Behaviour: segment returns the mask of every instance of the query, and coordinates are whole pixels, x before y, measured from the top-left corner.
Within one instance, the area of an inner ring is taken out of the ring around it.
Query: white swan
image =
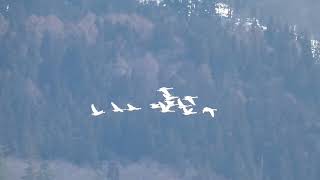
[[[164,92],[163,97],[166,99],[164,100],[170,101],[178,98],[180,97],[174,96],[173,96],[170,94],[165,94]]]
[[[184,108],[183,109],[183,115],[187,116],[195,114],[197,114],[197,112],[193,112],[193,108],[188,108],[190,109]]]
[[[142,109],[140,108],[135,107],[130,104],[127,104],[128,109],[126,109],[124,110],[131,111],[137,111]]]
[[[172,96],[170,92],[168,90],[174,89],[172,88],[162,87],[156,91],[161,92],[162,92],[162,94],[166,101],[167,100],[169,101],[177,98],[179,97],[173,96]]]
[[[218,109],[208,108],[210,107],[205,107],[204,109],[203,107],[202,113],[206,113],[206,112],[210,113],[211,117],[214,118],[215,114],[215,113],[217,110]]]
[[[161,106],[161,111],[162,113],[175,112],[175,111],[169,109],[175,105],[165,105],[164,103],[160,102],[159,101],[160,108]]]
[[[157,91],[161,92],[165,94],[170,95],[169,91],[167,90],[172,90],[173,88],[162,87],[157,90]]]
[[[111,104],[113,108],[113,110],[111,111],[116,112],[124,112],[124,110],[120,108],[115,104],[112,102],[111,103]]]
[[[152,103],[151,105],[150,103],[150,108],[153,109],[160,109],[160,107],[161,109],[160,104],[158,104]]]
[[[195,99],[199,97],[197,96],[185,96],[183,100],[189,101],[192,105],[196,105],[193,99]]]
[[[179,104],[175,104],[175,101],[169,100],[165,100],[164,102],[168,105],[166,106],[171,106],[172,107],[177,105]]]
[[[187,105],[183,104],[180,98],[178,100],[178,107],[179,109],[183,109],[191,106],[192,105]]]
[[[95,116],[99,116],[105,113],[103,110],[99,111],[95,108],[94,104],[91,104],[91,106],[92,114],[90,115]]]

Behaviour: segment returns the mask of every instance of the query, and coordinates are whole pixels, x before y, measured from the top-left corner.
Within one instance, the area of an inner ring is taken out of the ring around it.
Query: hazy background
[[[0,0],[0,180],[13,180],[94,179],[105,180],[134,179],[251,180],[298,180],[303,179],[318,180],[320,176],[320,118],[319,47],[312,45],[310,41],[319,39],[317,16],[318,2],[309,0],[301,1],[262,1],[241,0],[225,1],[234,11],[234,17],[224,18],[215,13],[214,4],[219,1],[164,1],[158,5],[151,3],[142,4],[134,0],[48,0],[10,1]],[[190,95],[200,96],[195,110],[200,112],[204,106],[211,106],[219,109],[214,119],[202,114],[186,117],[180,113],[162,114],[148,108],[149,103],[160,101],[162,96],[155,91],[162,86],[174,87],[174,94],[181,96]],[[111,113],[111,100],[121,106],[130,103],[143,107],[142,111],[121,114]],[[95,118],[90,116],[92,103],[106,111],[108,115]],[[259,20],[252,23],[247,18],[255,18]],[[262,25],[268,28],[263,30]]]

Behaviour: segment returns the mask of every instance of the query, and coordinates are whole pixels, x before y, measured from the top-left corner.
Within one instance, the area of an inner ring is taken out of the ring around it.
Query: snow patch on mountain
[[[215,5],[215,9],[214,7],[216,15],[221,16],[219,17],[232,18],[233,13],[233,9],[228,5],[223,3],[218,2],[220,3],[216,3]]]
[[[261,24],[259,20],[259,19],[254,18],[250,18],[242,19],[238,18],[236,19],[234,24],[238,27],[242,27],[246,30],[249,31],[249,30],[254,28],[256,29],[260,29],[261,31],[265,31],[267,30],[267,26]]]
[[[320,65],[320,41],[316,40],[312,39],[314,40],[311,40],[311,50],[313,57],[318,65],[319,63]]]
[[[139,2],[139,3],[143,4],[156,3],[158,5],[160,5],[161,2],[162,4],[163,0],[138,0]]]
[[[242,28],[247,31],[251,30],[252,29],[257,29],[263,32],[267,30],[269,28],[268,27],[262,24],[257,18],[253,17],[247,18],[243,18],[238,15],[234,14],[234,9],[229,5],[225,3],[221,2],[216,2],[209,9],[205,9],[199,10],[214,15],[219,16],[220,18],[233,23],[235,27]],[[312,56],[317,61],[315,62],[320,64],[320,41],[316,40],[311,40],[311,48]],[[198,3],[202,3],[204,1],[200,0],[188,0],[187,3],[187,16],[189,17],[194,14],[194,13],[198,7],[200,7]],[[138,0],[139,2],[140,3],[144,5],[152,3],[157,5],[158,6],[162,6],[164,7],[168,5],[164,3],[163,4],[163,0]],[[296,40],[298,40],[298,33],[296,24],[289,27],[294,38]],[[182,3],[182,0],[178,1]]]
[[[290,25],[290,30],[292,34],[293,35],[295,40],[298,40],[298,36],[297,25],[292,25],[291,27]]]
[[[268,30],[267,29],[267,27],[261,24],[258,18],[244,18],[246,19],[240,18],[239,17],[237,18],[235,17],[234,10],[227,4],[219,2],[215,4],[215,14],[221,17],[222,18],[235,20],[235,21],[234,25],[245,28],[247,31],[253,28],[259,29],[262,31]]]

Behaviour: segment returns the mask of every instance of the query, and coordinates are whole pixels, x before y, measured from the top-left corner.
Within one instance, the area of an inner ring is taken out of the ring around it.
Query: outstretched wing
[[[94,104],[91,104],[91,109],[93,113],[98,113],[97,109],[95,108]]]
[[[196,105],[194,100],[192,99],[195,97],[189,96],[185,96],[184,99],[185,100],[191,103],[192,105]]]
[[[204,107],[206,108],[203,108],[202,113],[209,112],[209,108],[208,107]]]
[[[151,105],[150,103],[150,108],[152,109],[156,109],[161,108],[159,104],[152,103]]]
[[[135,107],[130,104],[127,104],[128,108],[131,109],[135,109]]]
[[[207,112],[210,113],[210,114],[213,118],[215,115],[215,111],[217,111],[217,109],[213,109],[208,107],[206,107],[203,109],[203,113]]]
[[[111,104],[114,110],[120,110],[120,109],[115,103],[111,102]]]

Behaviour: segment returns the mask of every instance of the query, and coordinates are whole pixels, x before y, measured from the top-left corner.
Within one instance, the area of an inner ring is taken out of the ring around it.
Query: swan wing
[[[111,104],[114,110],[120,110],[120,109],[117,105],[112,102],[111,103]]]
[[[135,109],[135,107],[130,104],[127,104],[128,108],[131,109]]]
[[[208,107],[204,107],[206,108],[203,108],[202,113],[209,112],[209,111]]]
[[[95,108],[94,104],[91,104],[91,109],[93,113],[98,113],[97,109]]]

